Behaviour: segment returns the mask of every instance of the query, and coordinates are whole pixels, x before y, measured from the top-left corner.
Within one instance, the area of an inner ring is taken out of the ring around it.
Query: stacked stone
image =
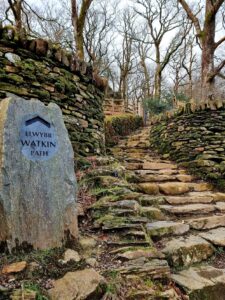
[[[214,110],[205,109],[197,111],[193,113],[185,114],[179,116],[175,116],[170,119],[162,121],[152,126],[150,142],[152,148],[157,149],[160,153],[170,157],[172,159],[190,168],[192,172],[199,175],[203,178],[213,181],[219,188],[224,188],[225,184],[225,108],[221,107],[220,109]]]
[[[104,153],[104,116],[102,104],[103,100],[103,86],[93,75],[91,67],[77,60],[73,57],[61,49],[52,48],[51,51],[45,41],[39,39],[29,43],[29,47],[18,47],[18,43],[14,41],[4,40],[0,40],[0,98],[5,98],[7,93],[15,94],[27,99],[36,98],[47,104],[51,102],[58,104],[62,110],[65,123],[69,133],[76,157]]]

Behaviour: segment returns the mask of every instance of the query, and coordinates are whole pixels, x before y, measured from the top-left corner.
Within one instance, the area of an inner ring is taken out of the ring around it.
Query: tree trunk
[[[201,88],[202,92],[201,99],[202,100],[212,99],[214,96],[214,90],[215,82],[214,78],[210,80],[210,75],[214,70],[214,61],[215,43],[214,38],[215,40],[215,15],[212,15],[211,10],[212,12],[212,5],[211,1],[206,1],[205,21],[201,39],[202,49],[201,72]]]
[[[75,39],[77,55],[80,60],[84,60],[84,40],[83,33],[85,24],[85,20],[88,12],[88,10],[93,0],[82,0],[81,5],[80,12],[78,16],[77,5],[77,1],[75,0],[71,0],[72,19],[72,23],[74,28],[74,39]]]
[[[161,95],[161,91],[162,79],[162,74],[160,68],[160,66],[157,66],[155,74],[154,87],[154,96],[156,99],[160,99]]]
[[[154,97],[158,99],[160,99],[161,95],[161,89],[162,79],[162,75],[160,61],[160,50],[158,45],[156,45],[156,66],[154,82]]]
[[[10,7],[14,16],[15,22],[15,29],[19,39],[22,43],[25,39],[25,31],[23,27],[22,16],[22,0],[18,0],[13,3],[12,1],[9,1]]]
[[[76,46],[77,56],[78,56],[80,60],[84,60],[84,42],[83,33],[83,29],[81,30],[78,29],[77,33],[75,37]]]
[[[201,81],[202,95],[201,100],[204,100],[213,98],[215,81],[214,82],[214,78],[210,80],[210,75],[212,71],[213,73],[214,67],[214,37],[213,28],[209,27],[206,32],[205,36],[203,40],[202,51],[201,72]],[[215,31],[215,23],[214,25],[214,33]]]

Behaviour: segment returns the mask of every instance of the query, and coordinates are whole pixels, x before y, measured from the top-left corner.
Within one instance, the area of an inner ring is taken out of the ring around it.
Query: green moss
[[[0,82],[0,90],[1,90],[13,93],[20,96],[28,96],[32,95],[28,92],[28,90],[22,87],[18,87],[14,85],[8,83]]]
[[[109,214],[102,216],[102,217],[95,221],[95,224],[107,226],[119,226],[125,224],[129,224],[129,219],[125,217],[118,217],[114,215],[110,214]]]
[[[4,79],[8,80],[17,84],[20,84],[24,82],[23,77],[20,76],[15,74],[10,74],[6,75]],[[2,79],[2,76],[0,76],[0,79]]]
[[[35,65],[35,61],[31,59],[27,59],[19,61],[16,62],[16,66],[21,68],[24,71],[28,73],[34,73],[36,68]]]
[[[34,89],[34,88],[31,90],[33,94],[37,95],[40,100],[46,100],[50,99],[50,93],[47,91],[43,89]]]
[[[117,115],[111,116],[107,116],[105,119],[105,132],[106,144],[108,147],[113,146],[117,144],[119,140],[119,136],[125,136],[129,134],[140,127],[143,126],[143,119],[139,116],[138,116],[131,114],[119,114]]]

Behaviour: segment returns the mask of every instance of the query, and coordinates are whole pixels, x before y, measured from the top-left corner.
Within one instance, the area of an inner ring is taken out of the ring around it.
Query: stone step
[[[129,230],[126,232],[122,232],[120,235],[124,237],[127,237],[128,239],[132,239],[145,240],[146,236],[145,232],[141,230]]]
[[[119,217],[122,216],[136,216],[137,214],[137,212],[135,210],[131,209],[116,209],[112,208],[108,210],[107,213],[109,213]],[[95,217],[95,214],[94,214],[91,216]]]
[[[142,159],[132,158],[127,158],[126,157],[125,162],[130,163],[135,163],[142,164],[144,161]]]
[[[214,205],[206,204],[191,204],[187,205],[181,205],[177,206],[167,205],[160,205],[159,208],[168,213],[178,215],[197,214],[207,214],[212,212],[215,211],[215,207]]]
[[[129,247],[127,248],[135,247],[139,246],[146,247],[150,246],[149,242],[145,240],[130,240],[126,239],[124,240],[120,238],[121,239],[115,240],[111,240],[107,241],[107,243],[109,246],[116,247]]]
[[[135,249],[129,248],[121,253],[118,253],[116,257],[117,259],[126,260],[132,260],[137,259],[142,257],[150,259],[157,258],[161,259],[165,258],[165,255],[157,250],[156,248],[151,247],[144,247],[146,248]]]
[[[159,279],[168,278],[170,275],[170,269],[166,260],[158,259],[153,259],[149,261],[147,258],[143,257],[137,259],[131,260],[125,263],[122,268],[116,269],[120,274],[125,275],[136,275],[143,278],[152,279]]]
[[[189,183],[177,182],[168,182],[166,183],[161,183],[157,186],[159,186],[159,191],[164,194],[167,195],[179,195],[187,193],[191,190],[190,187]]]
[[[213,229],[221,226],[225,226],[225,215],[213,215],[215,216],[203,217],[194,219],[186,220],[186,221],[190,226],[190,227],[194,229],[199,230]]]
[[[180,174],[181,175],[177,175],[176,178],[178,181],[183,182],[192,182],[194,179],[194,177],[190,175]]]
[[[218,201],[221,202],[225,201],[225,193],[215,193],[213,194],[214,200],[214,201]]]
[[[161,220],[165,219],[165,217],[161,210],[157,208],[153,207],[141,207],[140,212],[141,216],[147,217],[150,220]]]
[[[161,175],[168,176],[173,175],[177,175],[179,172],[179,170],[173,170],[169,169],[161,170],[146,170],[140,169],[138,170],[134,170],[135,174],[142,176],[149,175],[153,175],[157,176]]]
[[[155,195],[159,194],[159,185],[155,183],[150,183],[148,182],[146,183],[147,182],[138,184],[138,187],[139,191],[140,191],[146,194],[151,195]]]
[[[146,224],[146,230],[149,236],[151,237],[155,237],[160,238],[164,236],[173,235],[182,235],[188,232],[190,227],[188,226],[190,225],[186,224],[180,222],[166,221],[159,221],[155,222]]]
[[[168,203],[172,205],[186,204],[203,203],[212,203],[214,200],[213,195],[208,193],[202,192],[191,192],[193,193],[189,193],[184,196],[166,196],[165,198]]]
[[[214,253],[214,247],[208,242],[204,239],[198,236],[191,235],[185,238],[186,237],[175,238],[166,243],[166,247],[162,251],[166,256],[170,264],[175,267],[181,267],[185,266],[186,267],[191,265],[194,263],[198,263],[211,257]]]
[[[116,216],[112,214],[106,214],[102,217],[101,217],[94,222],[94,228],[98,229],[99,228],[100,228],[105,231],[111,231],[129,229],[141,230],[142,228],[142,224],[144,224],[148,222],[148,218],[136,216],[127,216],[129,217],[123,216]]]
[[[211,184],[204,182],[201,182],[197,183],[189,183],[190,190],[197,192],[201,192],[210,191],[214,188],[213,187]]]
[[[152,174],[140,175],[139,176],[139,182],[164,182],[177,181],[187,183],[187,182],[191,182],[192,177],[188,175],[176,175],[178,174],[172,175],[166,175],[155,173]]]
[[[215,245],[224,247],[225,245],[225,227],[218,227],[220,228],[210,230],[210,231],[200,233],[199,235],[203,238]]]
[[[147,162],[143,164],[143,168],[141,169],[146,170],[154,170],[171,169],[177,169],[177,166],[174,164],[170,163],[154,162]]]
[[[133,170],[142,169],[143,164],[141,163],[126,163],[125,166],[127,170]]]
[[[215,206],[218,211],[221,212],[225,212],[225,202],[216,202]]]
[[[170,181],[174,181],[176,180],[176,176],[168,175],[162,175],[154,174],[150,175],[152,174],[148,174],[146,175],[139,175],[139,182],[161,182]]]
[[[196,299],[203,300],[225,300],[225,275],[224,270],[215,268],[211,266],[201,266],[199,267],[192,267],[186,270],[184,270],[176,274],[172,274],[172,279],[184,290],[185,290],[188,295],[190,300],[198,300]]]
[[[129,150],[129,154],[132,153],[138,153],[145,154],[149,154],[149,150],[138,148],[130,148]]]
[[[154,196],[144,194],[137,199],[142,206],[156,206],[160,205],[165,204],[165,197],[163,196],[158,195]]]

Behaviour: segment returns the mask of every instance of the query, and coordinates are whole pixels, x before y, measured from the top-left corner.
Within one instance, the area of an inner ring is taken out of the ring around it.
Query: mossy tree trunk
[[[23,12],[23,8],[22,6],[24,1],[22,0],[8,0],[9,7],[8,10],[11,10],[12,13],[15,21],[15,30],[18,37],[20,41],[23,41],[25,38],[25,32],[23,26],[22,16]]]
[[[84,39],[83,35],[86,17],[87,17],[88,10],[93,0],[82,0],[80,10],[78,14],[77,0],[71,0],[72,18],[72,22],[74,29],[74,38],[76,46],[76,49],[77,55],[79,59],[84,60]]]

